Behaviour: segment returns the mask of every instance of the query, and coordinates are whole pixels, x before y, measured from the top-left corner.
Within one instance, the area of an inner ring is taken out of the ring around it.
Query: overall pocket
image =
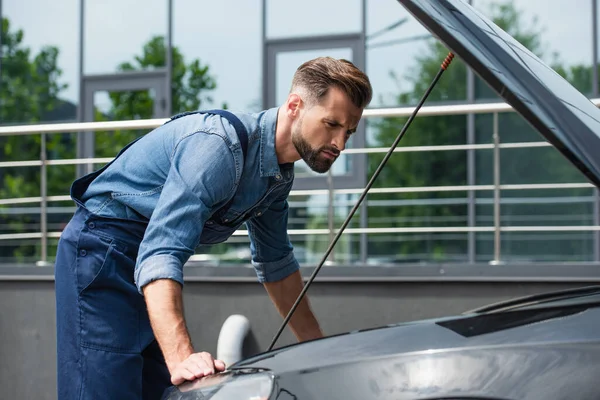
[[[145,305],[142,297],[137,291],[133,277],[135,261],[126,255],[126,246],[110,238],[93,234],[85,229],[81,232],[77,252],[76,269],[79,297],[81,346],[114,352],[137,353],[141,351],[140,338],[140,311]]]

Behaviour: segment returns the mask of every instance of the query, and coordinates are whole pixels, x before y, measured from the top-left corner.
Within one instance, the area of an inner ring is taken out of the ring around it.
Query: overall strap
[[[234,128],[238,136],[244,157],[244,161],[247,155],[248,139],[248,133],[245,126],[243,124],[234,114],[228,111],[216,109],[217,110],[210,110],[204,111],[204,113],[215,114],[227,119]]]

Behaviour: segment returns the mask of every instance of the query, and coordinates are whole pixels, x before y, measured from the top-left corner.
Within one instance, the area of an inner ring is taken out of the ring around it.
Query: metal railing
[[[500,191],[505,190],[557,189],[594,188],[590,183],[537,184],[500,184],[500,150],[505,149],[551,147],[548,142],[501,143],[498,128],[498,114],[515,111],[507,103],[487,103],[437,106],[423,106],[419,112],[418,117],[477,114],[493,114],[493,143],[479,144],[424,146],[405,146],[396,148],[395,153],[467,150],[493,150],[493,185],[468,185],[448,186],[371,188],[369,194],[482,191],[493,191],[493,226],[416,227],[374,228],[348,228],[344,232],[357,234],[380,233],[431,233],[450,232],[455,233],[478,232],[487,232],[494,233],[494,258],[491,262],[497,264],[500,260],[501,232],[523,232],[600,231],[600,226],[595,225],[577,226],[500,226]],[[0,205],[10,205],[40,203],[40,232],[0,234],[0,240],[41,239],[40,265],[46,264],[48,257],[48,238],[60,238],[60,232],[48,232],[47,223],[47,202],[67,201],[71,200],[69,195],[47,196],[47,166],[59,165],[101,164],[109,162],[113,158],[83,158],[52,160],[46,159],[46,139],[49,134],[76,132],[93,132],[101,130],[134,129],[152,129],[166,122],[168,118],[124,121],[39,124],[0,127],[0,136],[32,135],[41,134],[40,160],[8,161],[0,162],[0,168],[15,167],[40,167],[40,196],[19,198],[0,199]],[[413,107],[370,109],[364,111],[363,118],[408,117],[415,111]],[[364,188],[348,189],[293,190],[289,196],[327,195],[331,202],[334,194],[361,194]],[[327,229],[289,229],[289,235],[331,235],[335,232],[332,213],[330,209]],[[344,154],[363,154],[386,153],[390,148],[353,148],[345,150]],[[247,235],[246,230],[238,230],[234,235]],[[596,106],[600,105],[600,99],[590,99]]]

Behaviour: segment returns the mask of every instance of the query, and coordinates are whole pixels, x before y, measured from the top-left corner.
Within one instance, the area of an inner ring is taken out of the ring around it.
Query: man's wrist
[[[193,347],[188,343],[184,344],[178,345],[174,353],[165,356],[165,362],[170,372],[180,363],[187,359],[190,355],[194,353]]]

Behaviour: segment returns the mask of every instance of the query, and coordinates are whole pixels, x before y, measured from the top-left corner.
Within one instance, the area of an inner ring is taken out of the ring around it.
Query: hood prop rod
[[[346,227],[362,202],[386,163],[389,159],[418,112],[444,72],[452,61],[454,55],[451,51],[442,64],[440,69],[418,104],[384,158],[380,164],[365,188],[360,197],[331,243],[317,268],[313,272],[297,299],[291,308],[272,341],[267,351],[271,351],[308,289],[311,284],[329,256],[335,245]]]

